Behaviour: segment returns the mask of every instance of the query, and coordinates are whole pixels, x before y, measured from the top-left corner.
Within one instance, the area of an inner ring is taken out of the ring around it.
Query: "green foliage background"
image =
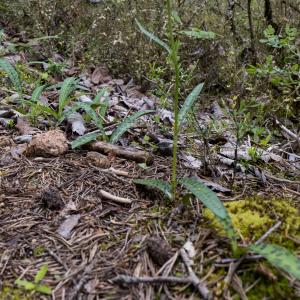
[[[72,1],[64,0],[1,0],[0,5],[1,24],[7,28],[7,24],[14,32],[27,31],[33,36],[60,35],[60,40],[46,40],[50,52],[68,53],[70,57],[80,61],[85,64],[107,63],[113,74],[129,73],[141,80],[149,68],[149,63],[163,61],[165,53],[138,32],[134,19],[138,19],[143,24],[147,24],[147,28],[163,39],[165,38],[166,22],[164,7],[164,1],[154,0],[145,1],[137,0],[104,0],[98,4],[92,4],[87,0],[76,0]],[[223,88],[230,88],[239,81],[240,75],[238,71],[243,60],[243,52],[250,44],[247,14],[247,0],[241,0],[235,8],[235,22],[237,37],[232,33],[231,26],[228,16],[228,8],[227,1],[210,0],[204,1],[191,0],[182,2],[178,0],[176,8],[183,24],[177,24],[178,30],[194,27],[204,30],[213,31],[219,35],[215,42],[185,38],[181,53],[184,65],[189,66],[192,62],[196,64],[195,73],[195,82],[201,82],[205,78],[209,85],[205,87],[213,89],[216,85]],[[273,10],[273,18],[281,27],[288,21],[291,26],[297,26],[299,22],[298,13],[291,8],[283,5],[277,0],[271,1]],[[264,1],[256,0],[251,3],[255,38],[259,41],[266,26],[264,15]]]

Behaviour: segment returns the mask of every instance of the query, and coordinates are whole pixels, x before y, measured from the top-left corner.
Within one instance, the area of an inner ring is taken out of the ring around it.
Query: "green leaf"
[[[100,130],[97,130],[79,137],[71,143],[72,150],[79,147],[92,141],[97,139],[101,134]]]
[[[16,284],[23,287],[27,290],[34,290],[35,288],[35,284],[32,282],[25,280],[18,279],[15,281],[15,285]]]
[[[191,30],[185,30],[178,32],[180,33],[190,37],[193,37],[199,39],[215,39],[216,35],[214,32],[207,31],[203,31],[196,28],[192,28]]]
[[[33,92],[31,97],[31,101],[35,103],[38,102],[42,92],[43,92],[43,91],[45,87],[45,85],[41,85],[43,86],[39,86],[35,88]]]
[[[83,103],[82,107],[86,113],[90,116],[98,128],[104,133],[103,122],[102,118],[98,116],[96,112],[89,104]]]
[[[76,85],[78,81],[77,79],[73,77],[70,77],[65,79],[61,87],[60,93],[59,96],[59,104],[58,115],[61,116],[64,108],[68,103],[69,101],[69,97],[72,92],[76,87]]]
[[[172,189],[170,184],[166,182],[156,179],[137,179],[133,180],[134,183],[151,187],[158,189],[163,192],[165,196],[167,196],[171,201],[172,197],[172,193],[171,191]]]
[[[152,113],[156,111],[152,110],[146,110],[144,111],[140,111],[135,113],[130,116],[125,118],[123,122],[114,130],[110,138],[110,142],[112,143],[116,143],[125,132],[134,125],[134,122],[140,117],[146,114]]]
[[[34,284],[35,282],[36,284],[40,282],[45,276],[48,270],[48,265],[46,264],[42,266],[39,270],[35,276],[34,280]]]
[[[107,96],[102,104],[101,108],[99,114],[100,112],[100,120],[99,120],[101,124],[100,124],[102,128],[103,126],[103,121],[106,115],[107,111],[109,107],[109,100]]]
[[[4,59],[0,59],[0,68],[4,70],[7,74],[11,81],[13,85],[17,90],[17,93],[18,91],[20,97],[22,98],[22,87],[18,74],[15,69],[8,61]]]
[[[52,294],[52,290],[49,286],[45,285],[39,285],[35,287],[35,291],[36,291],[43,294],[50,295]]]
[[[277,245],[261,243],[257,245],[253,245],[249,247],[250,250],[259,254],[263,256],[272,264],[277,267],[282,269],[293,276],[297,279],[300,280],[300,259],[298,258],[292,253],[286,249]]]
[[[204,85],[204,83],[199,83],[188,96],[185,101],[181,109],[180,109],[178,118],[179,120],[179,126],[186,116],[186,114],[190,111],[202,90]]]
[[[59,118],[59,117],[56,111],[55,111],[50,107],[41,103],[37,104],[39,105],[40,110],[46,114],[50,115],[56,119],[57,121]]]
[[[148,31],[140,24],[138,20],[135,20],[141,32],[146,35],[149,39],[154,41],[159,45],[168,51],[168,53],[171,53],[171,50],[169,46],[164,42],[157,37],[152,33]]]
[[[236,241],[236,234],[234,229],[232,223],[231,219],[224,205],[213,191],[212,191],[201,182],[198,180],[193,178],[189,178],[186,177],[180,180],[181,185],[182,184],[208,208],[217,218],[223,227],[226,232],[228,237],[231,238],[233,251],[236,252],[237,248]]]

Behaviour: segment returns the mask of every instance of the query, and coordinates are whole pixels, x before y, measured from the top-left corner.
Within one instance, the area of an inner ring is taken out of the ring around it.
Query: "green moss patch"
[[[234,227],[240,236],[247,242],[253,242],[259,238],[278,221],[282,221],[280,228],[270,235],[268,239],[271,242],[288,248],[294,250],[297,245],[292,239],[300,237],[299,231],[300,227],[300,217],[298,211],[290,200],[284,199],[274,199],[250,198],[238,201],[225,203],[225,206],[228,211],[233,223]],[[216,227],[220,234],[224,235],[223,229],[213,215],[208,209],[204,209],[204,216],[212,221],[212,225]]]

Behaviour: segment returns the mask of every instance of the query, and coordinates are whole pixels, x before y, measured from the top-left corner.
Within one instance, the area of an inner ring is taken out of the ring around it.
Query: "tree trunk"
[[[256,64],[256,56],[255,41],[253,25],[252,18],[252,13],[251,6],[252,0],[248,0],[247,3],[248,22],[249,25],[250,41],[251,44],[250,47],[252,58],[252,64]]]

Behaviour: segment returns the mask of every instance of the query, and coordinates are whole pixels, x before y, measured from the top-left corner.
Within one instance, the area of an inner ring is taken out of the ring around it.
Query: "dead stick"
[[[163,276],[151,277],[147,276],[139,277],[123,275],[119,275],[112,279],[113,284],[114,283],[121,284],[138,284],[142,283],[153,284],[164,284],[168,283],[185,284],[192,283],[192,282],[191,278],[182,278],[171,276]]]
[[[124,204],[131,204],[132,202],[133,201],[127,198],[124,198],[113,195],[103,190],[99,190],[101,191],[99,192],[101,196],[105,198],[113,201],[116,202]]]
[[[292,138],[296,139],[300,144],[300,137],[296,134],[287,128],[276,119],[275,121],[278,126],[288,135]]]
[[[104,142],[99,141],[95,141],[88,144],[88,148],[91,150],[101,152],[106,154],[111,153],[112,153],[117,156],[142,163],[150,163],[154,160],[153,159],[150,154],[144,151],[135,149],[136,148],[128,147],[124,147]]]
[[[263,242],[272,232],[276,230],[281,226],[282,222],[280,221],[278,222],[272,227],[262,236],[255,242],[255,245],[257,245]]]
[[[210,299],[210,293],[208,289],[200,280],[194,272],[191,266],[191,261],[188,256],[185,250],[183,248],[179,250],[183,261],[187,269],[189,276],[191,279],[192,283],[194,286],[199,292],[204,299]]]

